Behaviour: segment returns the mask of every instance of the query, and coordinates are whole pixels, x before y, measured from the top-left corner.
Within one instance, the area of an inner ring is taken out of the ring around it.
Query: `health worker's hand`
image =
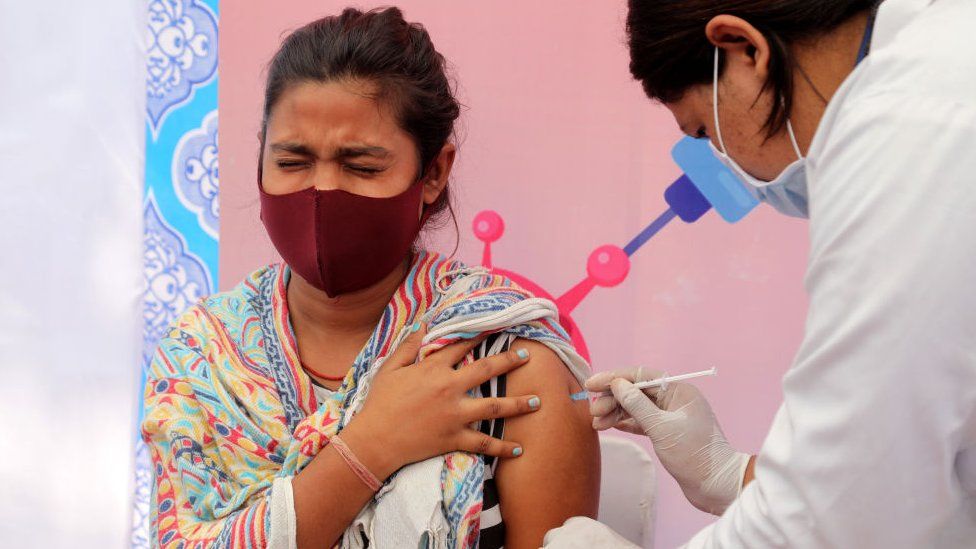
[[[588,391],[612,391],[611,395],[601,396],[591,402],[590,409],[595,429],[604,430],[611,427],[648,436],[663,466],[676,479],[687,498],[696,508],[719,516],[736,499],[741,490],[751,455],[735,451],[727,441],[708,402],[695,386],[684,383],[673,383],[666,386],[641,390],[634,386],[634,382],[657,379],[665,375],[661,372],[637,370],[598,373],[585,383]]]
[[[544,538],[543,549],[592,549],[596,548],[617,549],[639,549],[638,547],[612,530],[606,525],[587,517],[573,517],[565,522],[561,527],[549,531]]]

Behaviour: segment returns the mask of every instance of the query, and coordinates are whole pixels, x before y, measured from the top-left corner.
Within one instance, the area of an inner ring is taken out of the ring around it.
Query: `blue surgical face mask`
[[[808,197],[805,164],[805,159],[799,149],[790,121],[788,119],[786,124],[791,143],[798,158],[781,172],[777,177],[770,181],[759,180],[745,171],[728,155],[721,133],[718,112],[718,92],[719,48],[715,48],[713,79],[713,105],[715,133],[720,149],[710,142],[713,152],[719,161],[739,177],[749,191],[759,200],[767,203],[783,214],[794,217],[808,218]]]

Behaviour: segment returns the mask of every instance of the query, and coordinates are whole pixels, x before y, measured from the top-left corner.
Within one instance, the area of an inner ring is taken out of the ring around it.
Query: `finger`
[[[464,404],[463,414],[466,423],[470,423],[483,420],[512,417],[531,413],[541,409],[541,399],[535,395],[520,397],[499,397],[472,399]]]
[[[464,389],[470,389],[498,376],[509,372],[527,363],[530,358],[529,350],[523,349],[511,350],[478,360],[467,367],[457,372]]]
[[[611,371],[601,372],[594,375],[587,379],[584,385],[585,389],[592,392],[604,392],[609,391],[609,386],[611,381],[619,377],[627,378],[629,370],[618,370],[616,371]]]
[[[505,441],[492,437],[473,429],[467,429],[461,436],[459,442],[459,450],[483,455],[507,458],[508,457],[520,457],[523,453],[522,447],[517,443],[509,441]]]
[[[659,370],[649,370],[645,369],[641,371],[641,375],[635,378],[634,383],[638,383],[642,381],[649,381],[658,380],[665,378],[669,375],[667,371]],[[665,381],[664,384],[642,389],[642,391],[656,403],[658,403],[657,398],[661,395],[663,390],[670,385]]]
[[[622,420],[615,425],[615,428],[622,431],[634,434],[643,435],[644,431],[642,427],[632,418],[627,418]]]
[[[611,384],[611,390],[615,399],[630,417],[638,419],[648,418],[662,412],[645,393],[636,387],[631,382],[621,379],[616,379]]]
[[[444,365],[452,367],[456,365],[485,339],[486,335],[482,335],[477,337],[460,341],[444,347],[427,356],[424,361],[433,365]]]
[[[399,368],[413,364],[417,359],[418,355],[423,339],[427,332],[425,324],[418,322],[405,329],[411,330],[409,334],[386,360],[381,369],[394,369]]]
[[[700,391],[693,384],[677,382],[668,385],[666,389],[660,391],[654,395],[654,402],[661,410],[672,411],[678,409],[683,405],[702,397]]]
[[[589,407],[590,414],[595,417],[604,416],[619,408],[619,405],[612,395],[608,394],[598,397],[590,402]]]
[[[592,425],[595,430],[602,431],[615,427],[619,422],[630,417],[622,408],[616,408],[606,415],[593,418]]]

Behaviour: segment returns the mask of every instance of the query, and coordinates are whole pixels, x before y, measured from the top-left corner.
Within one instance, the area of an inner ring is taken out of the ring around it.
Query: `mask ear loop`
[[[798,158],[798,159],[802,160],[804,158],[801,152],[799,147],[789,118],[788,117],[786,123],[789,137],[793,148]]]
[[[720,49],[716,45],[714,53],[713,82],[713,109],[715,132],[722,153],[728,155],[721,133],[719,121],[718,108],[718,95],[717,91],[719,71],[719,53]]]
[[[719,55],[720,49],[716,45],[714,53],[713,76],[713,112],[715,129],[715,133],[722,153],[728,155],[721,133],[719,121],[718,108],[718,95],[717,91],[719,71]],[[792,126],[790,119],[787,117],[787,131],[794,151],[799,159],[803,159],[803,156],[798,145]]]

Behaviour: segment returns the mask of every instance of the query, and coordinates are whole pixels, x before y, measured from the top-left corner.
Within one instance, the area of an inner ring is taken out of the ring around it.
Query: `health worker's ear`
[[[734,71],[737,75],[750,74],[760,82],[765,83],[769,72],[770,50],[770,44],[759,30],[743,19],[732,15],[718,15],[710,20],[707,24],[705,30],[706,37],[715,46],[722,49],[721,59],[723,64],[723,72],[728,71],[730,66],[735,67]]]

